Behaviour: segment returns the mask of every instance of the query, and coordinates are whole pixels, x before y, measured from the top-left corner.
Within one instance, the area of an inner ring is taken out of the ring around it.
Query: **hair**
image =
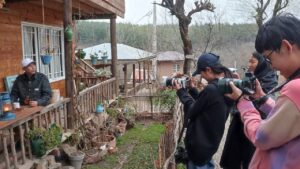
[[[213,73],[218,74],[224,73],[226,79],[227,78],[233,78],[233,75],[231,71],[226,67],[220,64],[219,65],[210,67]]]
[[[284,39],[288,41],[292,44],[296,44],[299,48],[300,46],[300,20],[296,18],[296,17],[289,13],[285,13],[287,14],[283,14],[273,17],[259,28],[256,38],[255,45],[256,50],[260,53],[261,53],[266,50],[272,50],[276,51],[280,50],[281,46],[281,43]]]

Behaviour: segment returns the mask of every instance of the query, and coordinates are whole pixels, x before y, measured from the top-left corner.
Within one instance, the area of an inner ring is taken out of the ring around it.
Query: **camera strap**
[[[269,96],[270,95],[281,90],[284,86],[292,80],[299,78],[300,78],[300,68],[298,69],[289,77],[288,77],[286,81],[278,86],[269,91],[266,95],[256,100],[257,103],[260,104],[264,103],[268,98]]]
[[[269,95],[279,91],[288,83],[292,80],[299,78],[300,78],[300,68],[296,70],[286,81],[277,87],[274,88],[267,93],[267,95]]]

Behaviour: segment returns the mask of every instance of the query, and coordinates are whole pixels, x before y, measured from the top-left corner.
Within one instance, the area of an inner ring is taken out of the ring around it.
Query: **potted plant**
[[[94,52],[95,53],[91,53],[90,56],[92,64],[92,65],[96,65],[97,63],[98,57],[98,53]]]
[[[43,156],[45,154],[47,150],[49,150],[53,148],[61,143],[62,133],[62,129],[55,124],[52,124],[50,128],[46,130],[47,129],[42,128],[38,128],[34,127],[33,129],[29,131],[28,136],[31,142],[31,145],[33,154],[38,156],[39,157]]]
[[[34,127],[33,129],[28,132],[28,138],[29,136],[32,152],[33,154],[39,157],[43,156],[46,152],[47,151],[45,143],[44,135],[45,135],[46,130],[42,128],[38,128]]]
[[[104,111],[104,106],[102,102],[98,102],[96,106],[96,113],[103,113]]]
[[[108,56],[106,51],[104,52],[103,52],[101,57],[104,64],[105,63],[106,65],[108,57]]]
[[[83,59],[84,59],[86,54],[83,50],[84,49],[78,49],[76,53],[75,54],[78,58]]]
[[[50,63],[52,59],[53,53],[54,55],[55,50],[54,48],[46,47],[44,48],[42,48],[41,60],[43,64],[47,65],[50,64]]]

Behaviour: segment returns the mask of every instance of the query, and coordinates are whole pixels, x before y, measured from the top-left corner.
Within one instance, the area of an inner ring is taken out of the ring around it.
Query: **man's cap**
[[[23,68],[26,67],[32,63],[37,64],[30,58],[26,58],[22,60],[22,66]]]
[[[192,74],[194,76],[198,74],[200,74],[200,72],[205,70],[207,66],[208,67],[212,67],[220,65],[219,56],[212,53],[207,53],[200,55],[198,58],[196,71]]]

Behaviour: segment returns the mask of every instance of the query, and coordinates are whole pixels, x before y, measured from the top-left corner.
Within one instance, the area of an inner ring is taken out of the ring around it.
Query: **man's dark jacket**
[[[22,105],[26,104],[24,102],[27,96],[30,100],[37,101],[39,106],[46,106],[49,102],[51,98],[52,93],[49,81],[47,77],[44,74],[37,72],[29,79],[28,77],[25,73],[18,76],[15,81],[12,88],[11,94],[11,98],[13,102],[15,102],[19,100],[20,104]]]
[[[188,155],[190,160],[197,165],[201,166],[208,162],[212,158],[213,154],[217,151],[218,147],[224,132],[225,123],[229,112],[229,107],[232,103],[231,101],[227,100],[224,96],[218,89],[216,84],[218,80],[214,80],[206,86],[202,92],[198,93],[197,89],[191,89],[189,94],[184,88],[178,90],[177,94],[184,106],[185,111],[185,115],[189,120],[185,139],[185,143]]]

